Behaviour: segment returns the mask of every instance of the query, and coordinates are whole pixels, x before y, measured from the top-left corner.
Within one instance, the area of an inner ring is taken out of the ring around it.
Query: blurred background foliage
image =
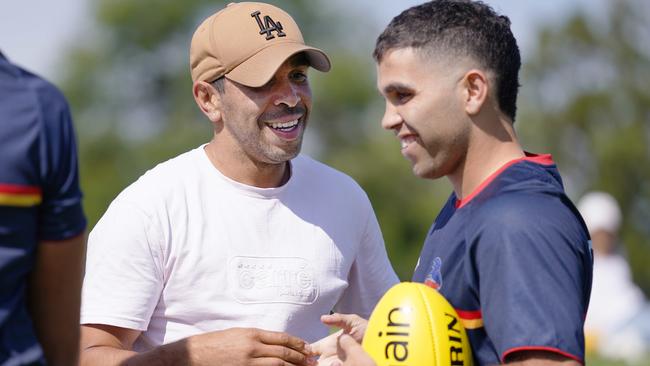
[[[649,4],[643,0],[611,0],[604,19],[592,19],[578,11],[564,22],[541,30],[531,60],[524,65],[516,126],[527,151],[552,153],[561,170],[570,197],[575,201],[586,191],[594,189],[609,191],[621,202],[625,220],[621,238],[630,259],[634,277],[646,293],[650,293],[650,157],[650,48]],[[86,195],[85,204],[91,228],[117,194],[149,168],[211,139],[211,127],[193,103],[187,53],[193,30],[202,19],[224,6],[225,2],[201,0],[169,1],[95,0],[96,31],[70,53],[63,88],[71,103],[79,135],[82,184]],[[328,1],[270,1],[290,12],[300,25],[307,41],[327,51],[334,65],[330,74],[310,73],[315,103],[303,151],[353,176],[368,193],[376,211],[394,267],[403,280],[409,280],[427,229],[452,189],[446,180],[424,182],[411,175],[409,163],[401,157],[397,140],[379,127],[384,105],[375,88],[375,67],[371,57],[375,34],[368,34],[365,17]]]
[[[542,151],[551,151],[557,160],[569,191],[575,200],[586,191],[596,189],[611,193],[620,203],[624,217],[621,240],[631,265],[635,280],[648,295],[650,288],[650,213],[650,23],[650,2],[639,0],[611,1],[607,18],[597,22],[577,14],[559,27],[544,30],[540,35],[536,52],[526,66],[522,78],[524,85],[519,129],[528,145]]]

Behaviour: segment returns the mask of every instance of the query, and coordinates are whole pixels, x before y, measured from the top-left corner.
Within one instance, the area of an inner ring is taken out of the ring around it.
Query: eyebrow
[[[389,84],[382,89],[380,90],[385,94],[387,94],[393,92],[397,90],[403,90],[405,89],[410,90],[414,89],[412,87],[406,84],[398,82],[394,82],[394,83]]]

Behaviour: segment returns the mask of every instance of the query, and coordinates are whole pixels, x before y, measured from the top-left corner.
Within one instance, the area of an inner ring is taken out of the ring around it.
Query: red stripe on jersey
[[[525,347],[518,347],[510,349],[504,352],[501,359],[502,363],[505,363],[505,359],[510,355],[514,353],[520,352],[531,351],[543,351],[555,353],[571,359],[576,361],[582,364],[584,364],[583,360],[576,356],[568,353],[559,349],[553,347],[537,346],[529,346]]]
[[[457,314],[458,313],[461,323],[466,330],[472,330],[484,327],[481,311],[465,311],[456,309]]]
[[[521,158],[514,159],[506,163],[502,166],[496,171],[489,176],[470,194],[464,198],[460,200],[457,199],[454,206],[458,209],[462,207],[468,203],[486,187],[495,179],[505,170],[509,167],[517,163],[524,161],[528,161],[543,165],[553,165],[554,163],[551,154],[534,154],[525,152],[526,156]]]
[[[37,186],[31,186],[11,184],[4,184],[0,183],[0,193],[15,194],[28,194],[26,195],[34,194],[41,195],[41,188]]]
[[[482,318],[482,314],[480,310],[474,311],[467,311],[463,310],[455,309],[458,314],[461,318],[471,320],[476,319],[480,319]]]

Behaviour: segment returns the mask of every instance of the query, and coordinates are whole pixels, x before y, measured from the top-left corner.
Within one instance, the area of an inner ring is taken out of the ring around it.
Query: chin
[[[441,173],[439,169],[437,169],[430,167],[423,167],[415,165],[414,165],[412,170],[414,175],[420,178],[427,179],[436,179],[440,178],[444,176],[445,175]]]
[[[271,160],[277,163],[281,163],[286,162],[293,159],[299,155],[301,149],[299,145],[298,147],[287,150],[282,149],[282,150],[276,152],[269,156],[270,160]]]

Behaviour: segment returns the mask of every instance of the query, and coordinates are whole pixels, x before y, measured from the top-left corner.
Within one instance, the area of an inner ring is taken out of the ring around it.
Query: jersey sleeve
[[[39,228],[38,236],[40,240],[65,240],[80,234],[86,228],[86,219],[83,212],[82,203],[82,195],[79,184],[77,151],[76,140],[69,107],[63,96],[56,88],[48,84],[38,90],[37,102],[40,106],[40,118],[43,126],[40,138],[41,143],[38,148],[42,192],[43,200],[39,208]]]
[[[86,270],[82,292],[81,324],[104,324],[143,331],[147,329],[151,317],[159,300],[164,281],[162,251],[157,226],[153,218],[136,205],[117,198],[89,235]]]
[[[343,313],[351,313],[358,314],[367,320],[376,304],[386,291],[399,281],[388,258],[381,231],[372,207],[367,201],[368,211],[366,224],[355,260],[352,265],[348,277],[348,286],[334,310]]]
[[[591,258],[587,235],[580,221],[571,209],[555,197],[519,197],[510,195],[476,213],[476,228],[468,228],[473,267],[470,275],[478,279],[481,308],[485,329],[503,361],[511,354],[521,351],[532,350],[548,351],[560,354],[580,362],[584,361],[584,341],[583,326],[588,302],[591,280]]]

